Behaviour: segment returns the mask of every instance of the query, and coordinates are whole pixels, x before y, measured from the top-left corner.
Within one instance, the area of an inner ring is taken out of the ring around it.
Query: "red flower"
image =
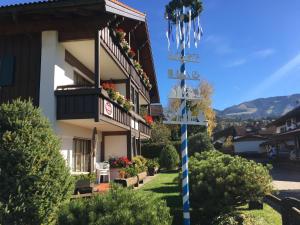
[[[117,28],[116,31],[121,33],[125,33],[123,29],[121,28]]]
[[[145,115],[144,118],[146,122],[148,125],[152,125],[153,123],[153,117],[149,115]]]
[[[102,84],[103,89],[106,90],[115,90],[116,88],[115,89],[115,84],[114,84],[110,82],[106,82]]]

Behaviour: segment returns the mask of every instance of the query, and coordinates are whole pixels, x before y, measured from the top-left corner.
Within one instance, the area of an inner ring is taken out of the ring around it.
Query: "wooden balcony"
[[[131,59],[126,55],[118,42],[114,36],[112,35],[110,30],[107,27],[100,31],[100,38],[105,49],[109,52],[112,57],[128,76],[132,75],[131,76],[132,79],[139,89],[141,94],[150,102],[150,95],[148,90],[142,81],[131,61]]]
[[[149,130],[151,129],[140,116],[136,116],[134,112],[128,112],[124,110],[124,108],[117,103],[110,100],[107,94],[104,90],[94,88],[93,86],[83,86],[69,85],[67,86],[59,86],[55,93],[57,100],[57,120],[69,120],[86,119],[90,119],[95,122],[99,120],[100,122],[104,122],[129,130],[131,129],[131,123],[132,119],[139,121],[139,132],[149,137],[151,131]],[[105,111],[105,104],[109,104],[112,108],[112,112],[109,116],[106,109]]]

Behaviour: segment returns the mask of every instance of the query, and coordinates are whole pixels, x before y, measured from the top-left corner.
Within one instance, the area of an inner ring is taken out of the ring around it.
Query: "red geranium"
[[[125,168],[129,166],[130,164],[131,166],[131,161],[126,157],[122,157],[118,158],[110,158],[109,161],[111,168]]]
[[[136,54],[136,52],[132,49],[130,49],[128,53],[128,55],[130,58],[134,58]]]
[[[115,91],[116,90],[115,86],[116,85],[110,82],[106,82],[102,84],[103,89],[106,90],[114,90]]]
[[[153,123],[153,117],[149,115],[145,115],[147,116],[144,116],[144,118],[147,124],[151,126]]]

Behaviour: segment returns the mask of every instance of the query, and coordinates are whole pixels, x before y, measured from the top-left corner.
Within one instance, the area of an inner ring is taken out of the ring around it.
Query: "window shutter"
[[[13,85],[14,80],[14,76],[15,58],[12,56],[5,56],[1,58],[0,59],[0,86],[9,86]]]

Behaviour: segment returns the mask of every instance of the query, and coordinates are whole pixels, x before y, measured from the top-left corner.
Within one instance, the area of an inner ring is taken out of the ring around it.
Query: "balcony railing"
[[[150,134],[150,127],[144,123],[143,119],[140,118],[132,112],[128,112],[121,106],[117,103],[110,100],[106,92],[106,91],[89,86],[66,85],[68,86],[59,86],[55,92],[57,100],[57,120],[82,119],[96,119],[97,117],[106,122],[121,126],[126,129],[130,129],[131,123],[131,119],[133,118],[139,121],[139,131],[149,136]],[[109,102],[112,108],[112,115],[108,115],[104,112],[105,102]]]
[[[100,31],[100,37],[102,41],[106,48],[108,48],[115,58],[115,59],[122,67],[127,73],[132,75],[132,78],[138,86],[141,92],[145,97],[146,99],[150,101],[150,97],[149,92],[144,84],[141,79],[131,61],[127,55],[126,56],[124,52],[120,45],[116,40],[116,39],[112,37],[111,32],[107,27]]]

